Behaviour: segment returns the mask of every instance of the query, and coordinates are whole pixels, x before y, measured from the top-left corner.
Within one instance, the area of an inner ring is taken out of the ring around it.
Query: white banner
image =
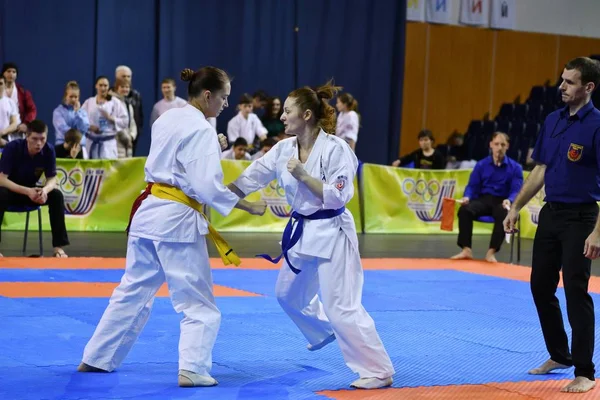
[[[515,0],[492,0],[491,16],[491,20],[490,24],[492,28],[501,29],[515,29],[516,11],[516,7]]]
[[[425,0],[407,0],[407,15],[406,19],[410,21],[418,21],[422,22],[425,18]]]
[[[489,0],[461,0],[460,14],[460,18],[459,22],[463,24],[469,25],[482,26],[488,26],[489,22]]]
[[[427,22],[446,24],[448,24],[451,22],[452,2],[454,0],[426,0],[426,18]]]

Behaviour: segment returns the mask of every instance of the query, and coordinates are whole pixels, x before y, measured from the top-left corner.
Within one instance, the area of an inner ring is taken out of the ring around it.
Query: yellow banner
[[[262,199],[267,202],[267,212],[262,216],[253,216],[242,210],[235,209],[226,217],[224,217],[214,210],[210,210],[210,219],[212,224],[218,231],[227,232],[282,232],[290,217],[291,213],[291,207],[287,204],[284,191],[274,180],[265,188],[248,196],[246,200],[255,201]],[[226,184],[234,181],[250,165],[251,161],[244,161],[222,160],[222,166],[224,173],[224,181]],[[358,181],[356,177],[354,181],[355,194],[352,200],[348,203],[347,207],[353,214],[358,233],[361,229],[359,202]]]
[[[125,231],[128,221],[132,204],[135,199],[145,187],[144,172],[145,158],[133,158],[116,160],[81,160],[57,159],[57,187],[64,195],[65,220],[67,231]],[[25,225],[25,213],[6,212],[2,224],[2,229],[9,230],[22,230]],[[47,206],[42,206],[42,230],[50,231],[50,227]],[[30,214],[30,228],[37,229],[37,212]]]
[[[365,233],[443,234],[458,233],[458,218],[455,219],[453,232],[440,231],[442,204],[442,197],[458,199],[462,198],[472,170],[436,170],[432,171],[400,168],[379,165],[365,164],[361,178],[365,184],[363,190]],[[534,238],[539,218],[539,213],[544,204],[545,191],[543,187],[520,212],[520,228],[522,238]],[[475,222],[473,234],[491,233],[493,225],[487,222]],[[524,171],[524,181],[530,172]],[[455,212],[461,206],[457,203]]]

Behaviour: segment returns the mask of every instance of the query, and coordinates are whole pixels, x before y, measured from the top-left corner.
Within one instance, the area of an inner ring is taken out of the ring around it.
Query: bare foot
[[[55,247],[54,250],[54,257],[61,258],[65,258],[69,257],[67,255],[62,248],[58,247]]]
[[[473,257],[472,250],[469,248],[465,247],[461,252],[451,257],[451,259],[455,260],[472,259]]]
[[[528,372],[529,374],[536,375],[542,375],[547,374],[555,370],[565,369],[570,368],[570,366],[564,365],[556,362],[550,359],[549,359],[540,366],[529,371]]]
[[[595,382],[585,377],[580,376],[577,377],[571,382],[561,390],[561,392],[578,393],[582,393],[587,392],[594,388],[596,384]]]
[[[485,259],[488,262],[493,263],[497,263],[497,259],[495,257],[495,252],[497,252],[493,249],[489,249],[486,254]]]

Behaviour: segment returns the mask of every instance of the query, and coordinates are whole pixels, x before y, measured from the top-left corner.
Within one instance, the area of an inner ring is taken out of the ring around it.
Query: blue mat
[[[84,348],[107,304],[108,299],[66,299],[46,298],[22,299],[0,298],[0,368],[0,399],[180,399],[195,398],[218,399],[325,399],[314,393],[321,390],[346,389],[355,376],[345,365],[336,343],[314,353],[306,350],[306,342],[293,324],[281,310],[273,294],[277,271],[214,270],[214,280],[217,284],[258,293],[261,297],[220,297],[216,299],[224,317],[213,355],[214,365],[212,374],[220,382],[218,387],[185,389],[177,387],[177,350],[180,316],[174,312],[169,299],[157,298],[148,324],[122,367],[112,374],[83,374],[75,372]],[[547,358],[528,283],[449,270],[431,271],[365,271],[364,306],[371,314],[397,371],[393,387],[469,384],[566,378],[572,376],[572,370],[546,377],[527,375],[526,371]],[[0,270],[1,282],[119,282],[122,272],[116,270]],[[559,297],[564,308],[564,293],[560,288]]]

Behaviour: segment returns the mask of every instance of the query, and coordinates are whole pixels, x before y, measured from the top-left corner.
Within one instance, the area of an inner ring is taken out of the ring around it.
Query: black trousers
[[[69,244],[65,223],[64,206],[63,194],[57,189],[53,189],[48,195],[47,201],[44,205],[48,206],[51,227],[53,247],[62,247]],[[0,228],[2,223],[5,211],[8,207],[15,206],[35,206],[40,205],[31,201],[28,196],[15,193],[10,191],[6,188],[0,186]],[[1,230],[0,232],[0,241],[1,239]]]
[[[489,248],[499,251],[505,236],[503,222],[507,214],[507,210],[502,207],[502,203],[505,198],[489,195],[485,195],[471,201],[466,205],[461,206],[458,211],[459,227],[459,231],[457,243],[460,248],[468,247],[472,249],[472,242],[473,222],[478,218],[484,216],[492,216],[495,222],[490,242]]]
[[[534,239],[531,278],[531,290],[538,314],[546,346],[552,360],[562,364],[575,366],[575,376],[583,376],[594,381],[595,367],[593,361],[595,326],[594,303],[588,292],[588,285],[591,273],[591,260],[584,257],[584,247],[585,241],[594,228],[598,214],[598,206],[594,203],[586,204],[548,203],[540,210],[538,228]],[[562,270],[568,317],[572,330],[572,352],[570,352],[558,299],[555,294],[559,280],[561,266]]]

